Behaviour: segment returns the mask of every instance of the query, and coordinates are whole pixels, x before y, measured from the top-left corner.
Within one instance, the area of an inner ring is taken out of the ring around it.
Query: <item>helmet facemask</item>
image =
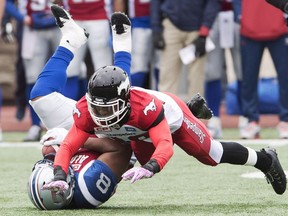
[[[87,92],[86,97],[88,104],[88,109],[93,120],[96,124],[102,127],[109,127],[114,125],[120,122],[125,116],[128,112],[129,110],[129,106],[126,101],[123,100],[119,98],[111,101],[105,102],[96,101],[96,100],[92,101],[91,96],[90,98],[88,93]]]

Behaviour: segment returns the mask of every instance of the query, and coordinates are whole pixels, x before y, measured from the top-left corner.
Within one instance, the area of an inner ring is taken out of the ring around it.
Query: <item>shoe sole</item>
[[[70,19],[68,15],[63,8],[56,5],[52,5],[51,8],[51,10],[56,20],[57,25],[61,28],[65,25],[63,23],[60,19],[60,17],[68,20]]]
[[[111,17],[111,26],[115,26],[116,35],[117,34],[122,34],[126,32],[126,30],[124,26],[125,25],[131,26],[131,23],[129,19],[125,14],[118,12],[114,13]]]
[[[268,148],[263,150],[267,153],[266,154],[270,155],[272,160],[273,160],[273,158],[275,159],[275,163],[279,165],[278,166],[282,171],[283,173],[279,173],[280,175],[284,175],[285,177],[282,179],[285,180],[285,187],[283,188],[274,188],[273,184],[272,183],[271,181],[270,183],[272,186],[275,192],[280,195],[284,193],[286,190],[286,186],[287,182],[285,174],[285,172],[283,170],[283,168],[279,160],[278,155],[275,149],[270,149]]]

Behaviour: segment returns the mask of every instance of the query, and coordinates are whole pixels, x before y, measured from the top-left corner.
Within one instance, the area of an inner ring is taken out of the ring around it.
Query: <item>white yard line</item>
[[[288,139],[255,139],[245,140],[242,139],[238,140],[221,140],[219,141],[229,142],[229,141],[233,142],[237,142],[243,145],[266,145],[271,147],[272,146],[283,146],[288,145]]]
[[[271,147],[274,146],[274,147],[279,146],[283,146],[288,145],[288,139],[258,139],[242,140],[236,139],[238,140],[221,140],[219,141],[229,142],[229,141],[233,142],[237,142],[243,145],[266,145]],[[19,147],[35,147],[40,148],[43,146],[38,142],[4,142],[0,143],[0,148]]]
[[[38,142],[1,142],[0,144],[0,148],[15,148],[15,147],[19,148],[24,147],[24,148],[31,147],[41,148],[43,146]]]

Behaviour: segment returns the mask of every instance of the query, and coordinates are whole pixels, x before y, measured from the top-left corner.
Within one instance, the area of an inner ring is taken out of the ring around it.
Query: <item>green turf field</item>
[[[116,194],[99,208],[94,210],[79,210],[41,211],[36,209],[29,200],[26,190],[27,181],[34,163],[41,158],[40,151],[40,145],[36,144],[29,145],[22,143],[13,144],[13,141],[18,141],[25,136],[21,133],[5,133],[4,138],[6,142],[0,144],[1,177],[0,178],[0,216],[55,215],[59,216],[64,215],[79,215],[83,216],[90,215],[117,215],[121,216],[131,215],[135,216],[146,215],[165,215],[169,216],[175,215],[179,216],[186,215],[229,215],[234,216],[257,215],[261,216],[265,215],[269,216],[275,215],[283,216],[288,215],[288,191],[283,195],[277,195],[259,172],[254,167],[239,166],[235,166],[223,164],[216,167],[210,167],[201,164],[176,147],[174,156],[161,173],[155,175],[153,178],[142,180],[131,185],[129,182],[121,182],[118,187]],[[266,140],[261,140],[250,142],[245,141],[245,145],[255,149],[260,149],[268,145],[272,146],[276,148],[284,169],[288,171],[288,141]],[[224,135],[230,139],[234,137],[237,132],[236,130],[227,130]],[[269,132],[265,132],[265,137],[270,138]],[[251,178],[245,178],[241,175],[249,176]]]

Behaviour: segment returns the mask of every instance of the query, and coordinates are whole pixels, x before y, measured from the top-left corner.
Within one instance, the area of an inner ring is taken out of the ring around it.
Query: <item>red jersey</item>
[[[73,156],[70,162],[72,164],[73,170],[79,173],[82,169],[82,168],[86,166],[90,161],[95,160],[100,156],[100,153],[83,148],[81,148],[81,149],[77,151],[76,155]]]
[[[128,5],[129,12],[129,14],[128,12],[130,18],[141,17],[146,16],[150,16],[150,0],[130,0],[128,1],[129,7]]]
[[[69,12],[72,15],[74,20],[94,20],[105,19],[105,20],[110,18],[110,14],[112,9],[111,6],[112,5],[111,0],[68,0]]]
[[[220,1],[221,5],[221,11],[229,11],[233,9],[232,0],[222,0]]]
[[[85,97],[79,100],[74,111],[74,124],[62,144],[57,154],[54,165],[58,165],[67,171],[70,159],[84,143],[93,132],[96,136],[100,138],[104,137],[117,138],[126,141],[144,141],[152,143],[156,149],[151,158],[156,159],[161,169],[164,167],[173,154],[173,143],[171,134],[180,128],[183,122],[183,112],[179,106],[173,98],[166,94],[152,90],[148,90],[137,87],[132,87],[130,90],[130,100],[131,112],[128,121],[120,127],[116,125],[109,127],[101,127],[95,124],[90,115],[88,108],[87,102]]]
[[[241,27],[241,35],[250,38],[257,40],[272,40],[277,38],[283,35],[288,33],[288,30],[283,12],[273,6],[272,6],[265,1],[261,0],[242,0],[242,4]]]

